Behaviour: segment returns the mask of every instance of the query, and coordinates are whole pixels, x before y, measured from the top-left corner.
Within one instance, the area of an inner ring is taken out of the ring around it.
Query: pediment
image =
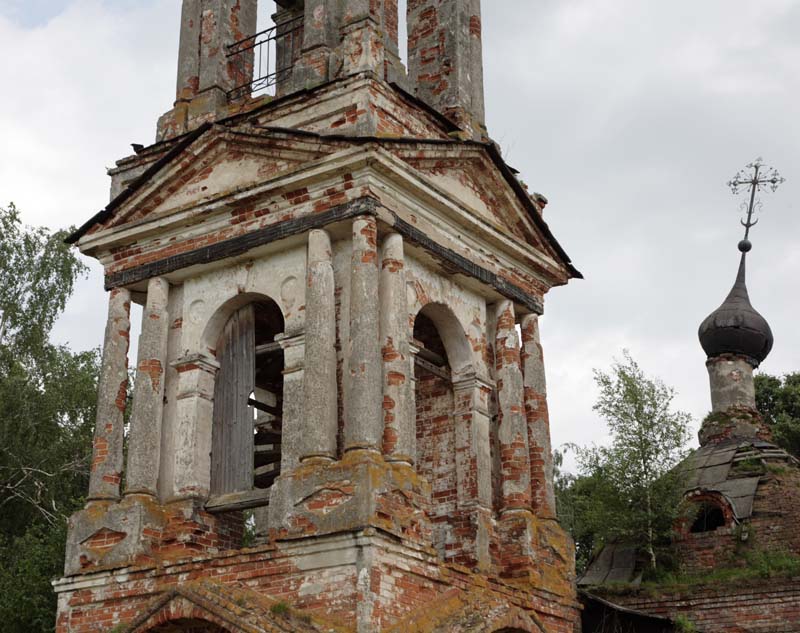
[[[155,598],[143,612],[133,620],[120,628],[120,633],[168,632],[180,628],[182,623],[191,623],[194,631],[199,627],[210,632],[223,631],[227,633],[315,633],[340,631],[336,627],[286,605],[273,598],[266,596],[240,585],[226,585],[210,580],[204,580],[179,586]]]
[[[114,213],[94,230],[118,227],[148,219],[158,219],[182,209],[266,182],[297,170],[305,164],[337,151],[339,145],[265,130],[252,126],[243,126],[239,128],[211,129],[183,151],[167,160],[146,182],[139,183],[133,195],[129,195],[123,204],[114,209]]]
[[[504,598],[488,591],[471,591],[466,593],[455,590],[437,598],[434,602],[424,605],[407,617],[388,629],[387,633],[448,633],[452,631],[460,631],[466,633],[495,633],[499,631],[511,631],[523,633],[543,633],[545,629],[538,617],[533,611],[524,610],[510,603]]]
[[[400,147],[394,149],[394,153],[420,173],[428,184],[438,189],[485,222],[507,235],[544,252],[552,253],[549,241],[532,219],[530,209],[534,207],[533,202],[520,200],[519,192],[514,190],[484,149],[477,145],[454,146],[429,146],[422,151],[410,150]],[[533,213],[540,213],[538,209]]]

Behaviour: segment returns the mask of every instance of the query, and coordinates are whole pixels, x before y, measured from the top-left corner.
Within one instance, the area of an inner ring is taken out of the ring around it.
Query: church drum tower
[[[109,303],[87,505],[70,520],[64,577],[54,583],[59,599],[57,633],[344,631],[573,632],[577,619],[572,542],[556,522],[544,370],[538,326],[546,291],[579,276],[542,219],[544,197],[529,195],[487,136],[484,124],[480,0],[416,0],[408,2],[408,69],[399,60],[397,0],[278,0],[274,28],[256,35],[257,0],[183,0],[176,102],[158,123],[157,142],[120,161],[112,171],[112,201],[70,237],[83,253],[103,263]],[[126,411],[130,303],[144,305],[130,412]],[[273,63],[261,66],[267,49]]]

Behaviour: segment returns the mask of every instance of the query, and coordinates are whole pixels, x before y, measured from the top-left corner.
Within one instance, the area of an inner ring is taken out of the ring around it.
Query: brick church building
[[[600,596],[614,603],[596,611],[604,615],[613,611],[614,606],[661,618],[685,617],[699,633],[794,633],[800,631],[800,578],[770,570],[768,560],[800,560],[800,461],[772,442],[771,431],[756,407],[754,370],[770,354],[774,336],[765,318],[752,307],[745,279],[747,255],[753,245],[746,239],[739,243],[740,261],[735,283],[724,302],[702,322],[699,332],[700,342],[707,358],[712,410],[702,423],[699,434],[700,445],[680,466],[684,489],[680,518],[671,544],[682,575],[691,583],[652,585],[639,590],[644,565],[637,545],[623,543],[606,545],[577,582],[591,596]],[[585,633],[610,632],[598,619]],[[758,565],[761,560],[761,574],[740,574],[743,569]]]
[[[538,322],[546,292],[580,275],[543,221],[544,197],[530,193],[503,159],[485,130],[480,0],[408,0],[408,64],[399,57],[397,0],[278,0],[274,27],[256,34],[257,0],[183,0],[176,101],[159,122],[155,145],[140,147],[111,170],[111,203],[74,233],[70,241],[104,265],[108,310],[87,506],[70,519],[64,578],[54,583],[59,599],[57,633],[250,633],[286,631],[573,633],[578,619],[572,542],[556,521],[544,369]],[[126,406],[131,303],[144,306],[131,405]]]

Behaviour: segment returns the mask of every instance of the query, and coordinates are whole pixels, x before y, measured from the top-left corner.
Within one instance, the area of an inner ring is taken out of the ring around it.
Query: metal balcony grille
[[[265,94],[275,94],[276,88],[290,77],[293,65],[299,56],[302,45],[304,20],[302,15],[282,23],[226,47],[229,66],[236,79],[236,87],[228,93],[229,99],[233,101],[252,96],[259,96]]]

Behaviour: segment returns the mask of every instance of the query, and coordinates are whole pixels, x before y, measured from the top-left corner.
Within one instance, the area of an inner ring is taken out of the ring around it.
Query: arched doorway
[[[212,434],[211,471],[211,493],[214,500],[239,495],[235,499],[241,508],[242,496],[251,493],[253,506],[259,505],[259,492],[268,491],[280,473],[282,427],[284,354],[279,339],[284,330],[284,319],[278,304],[270,299],[259,299],[237,309],[227,321],[217,343],[216,354],[220,366],[215,384]],[[215,503],[219,510],[224,510],[224,504]],[[266,495],[261,495],[262,502],[266,502]]]
[[[443,559],[448,557],[447,543],[452,541],[452,519],[456,514],[458,499],[458,476],[456,464],[455,399],[453,383],[454,366],[460,367],[463,362],[459,341],[466,345],[466,338],[454,315],[446,307],[432,304],[422,309],[415,319],[412,346],[415,358],[415,399],[416,469],[431,485],[430,519],[434,530],[434,545]]]

